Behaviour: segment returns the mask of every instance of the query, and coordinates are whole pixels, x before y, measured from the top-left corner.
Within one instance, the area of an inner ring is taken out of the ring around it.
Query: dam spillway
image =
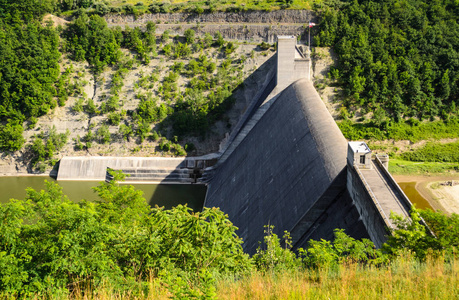
[[[247,252],[254,253],[258,244],[263,238],[263,225],[275,225],[275,233],[282,235],[285,230],[291,232],[295,242],[300,246],[305,237],[332,237],[334,228],[344,228],[355,237],[369,237],[346,190],[346,156],[347,142],[310,81],[306,79],[300,79],[289,86],[282,92],[244,139],[225,161],[215,172],[209,184],[205,207],[219,206],[239,229],[238,233],[244,241],[244,247]]]

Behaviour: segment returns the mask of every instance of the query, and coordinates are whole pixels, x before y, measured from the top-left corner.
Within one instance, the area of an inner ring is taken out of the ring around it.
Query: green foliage
[[[261,50],[268,50],[271,46],[271,45],[263,41],[263,42],[258,45],[259,46]]]
[[[184,35],[186,39],[186,43],[190,45],[193,44],[193,43],[195,39],[195,31],[191,29],[187,29],[186,31],[185,29]]]
[[[197,286],[188,288],[200,294],[212,295],[212,274],[237,274],[252,269],[249,257],[243,253],[240,240],[235,234],[235,227],[219,209],[207,209],[193,214],[189,208],[182,206],[167,211],[161,208],[151,209],[140,192],[127,185],[120,185],[115,181],[123,178],[120,174],[112,173],[115,180],[101,185],[94,189],[100,200],[93,202],[82,201],[78,203],[72,202],[62,193],[62,188],[53,183],[47,183],[46,190],[38,192],[28,188],[26,200],[13,200],[0,206],[0,261],[0,293],[25,297],[36,295],[51,297],[66,295],[76,289],[91,286],[97,288],[108,284],[117,290],[135,292],[139,288],[136,280],[147,281],[151,275],[171,283],[171,279],[183,292],[184,285],[179,283],[181,277],[185,280],[195,279],[199,282]]]
[[[72,108],[73,111],[79,113],[79,112],[83,112],[84,109],[83,104],[83,98],[78,98],[75,102],[74,106]]]
[[[115,126],[120,124],[121,120],[121,114],[117,112],[113,112],[109,114],[107,118],[108,123]]]
[[[389,162],[389,171],[393,174],[417,174],[422,175],[439,173],[458,172],[459,170],[459,163],[430,162],[414,162],[396,159],[391,158]]]
[[[44,171],[46,164],[54,164],[53,158],[56,151],[61,150],[66,144],[70,133],[68,130],[64,133],[57,133],[56,128],[53,126],[46,134],[42,132],[39,136],[35,138],[29,148],[31,152],[32,157],[31,161],[33,166],[40,170],[40,171]]]
[[[368,239],[357,240],[345,234],[343,229],[335,229],[334,234],[335,237],[333,241],[319,240],[321,241],[310,240],[306,250],[300,250],[300,253],[303,257],[303,261],[306,267],[317,268],[336,266],[341,262],[346,261],[350,261],[367,264],[379,264],[383,262],[387,259],[381,251],[375,248],[374,244]]]
[[[104,125],[103,125],[98,128],[95,138],[97,139],[100,144],[108,144],[110,141],[111,134],[110,134],[108,126]]]
[[[433,142],[428,143],[424,146],[413,151],[408,152],[404,152],[401,156],[402,159],[410,161],[417,161],[440,162],[459,162],[459,141],[453,143],[441,144]]]
[[[93,15],[89,18],[84,12],[76,20],[69,24],[64,34],[66,41],[66,50],[71,53],[74,60],[80,61],[85,59],[91,66],[94,74],[100,74],[107,65],[112,65],[119,61],[121,55],[119,42],[115,38],[114,30],[108,28],[105,19],[97,15]]]
[[[435,212],[431,210],[419,210],[420,215],[424,220],[435,235],[435,237],[429,235],[425,236],[428,241],[426,243],[434,250],[445,250],[452,251],[459,248],[459,215],[454,213],[448,216],[440,212]]]
[[[337,123],[344,136],[350,140],[358,140],[362,139],[371,140],[385,140],[389,139],[400,140],[409,140],[412,142],[416,142],[422,140],[434,139],[453,138],[459,137],[459,118],[455,117],[445,121],[423,122],[413,121],[416,119],[410,119],[404,122],[384,122],[379,126],[375,126],[374,121],[363,123],[355,123],[349,120],[345,120]]]
[[[155,53],[156,47],[156,39],[155,34],[156,26],[152,22],[148,22],[146,31],[142,32],[139,26],[133,29],[126,27],[122,34],[122,46],[133,51],[137,52],[137,57],[141,60],[147,65],[150,61],[149,53]]]
[[[0,125],[0,151],[16,151],[22,148],[23,144],[24,144],[25,140],[22,135],[23,131],[23,126],[19,124],[14,124],[13,122],[9,122],[4,125]]]
[[[388,237],[387,243],[382,247],[385,251],[391,254],[398,254],[400,251],[407,250],[411,251],[417,258],[425,259],[427,255],[433,251],[437,251],[437,255],[445,251],[450,254],[454,254],[459,244],[459,215],[453,213],[450,217],[440,212],[434,212],[431,210],[420,210],[413,208],[410,214],[410,218],[404,218],[398,215],[391,215],[391,219],[393,220],[396,227],[392,235]],[[430,228],[426,228],[421,222],[423,219]]]
[[[118,96],[112,96],[107,99],[109,100],[101,104],[100,111],[103,113],[108,113],[117,111],[119,108],[119,100]]]
[[[129,141],[131,136],[133,135],[133,131],[131,127],[125,124],[121,124],[119,128],[119,132],[123,139],[127,141]]]
[[[459,76],[459,40],[458,5],[452,1],[438,1],[434,4],[429,1],[420,0],[403,2],[393,0],[383,1],[371,1],[349,2],[329,1],[316,3],[317,9],[322,11],[323,17],[318,27],[319,31],[315,36],[315,42],[320,46],[333,46],[339,58],[338,72],[336,78],[344,89],[346,107],[362,108],[367,111],[375,110],[380,106],[397,122],[404,117],[431,118],[438,116],[446,117],[450,114],[457,115]]]
[[[88,98],[84,107],[84,111],[89,114],[91,115],[95,115],[100,113],[100,112],[97,108],[97,107],[94,102],[92,98]]]
[[[222,35],[219,31],[217,31],[214,36],[215,40],[216,40],[215,42],[218,47],[222,47],[223,46],[225,42]]]
[[[173,55],[173,57],[176,59],[188,57],[191,53],[191,50],[187,43],[183,44],[179,42],[174,46]]]
[[[33,15],[32,11],[41,5],[36,1],[18,1],[16,6],[10,13],[5,11],[8,5],[13,5],[14,1],[9,1],[0,5],[0,14],[5,16],[0,23],[0,120],[5,121],[9,119],[21,122],[30,117],[37,117],[45,114],[58,104],[54,98],[56,91],[55,84],[59,76],[59,66],[58,61],[61,55],[58,50],[59,44],[59,38],[56,30],[49,24],[42,26],[39,19],[30,19],[26,22],[20,18],[20,13],[31,13],[27,19]],[[59,96],[65,98],[62,89],[58,89]],[[37,7],[31,7],[23,6],[26,2],[30,5],[37,5]],[[16,11],[16,8],[25,10]]]
[[[294,269],[298,269],[301,265],[301,259],[297,258],[296,254],[291,251],[291,238],[287,232],[284,233],[283,239],[285,243],[285,248],[282,247],[278,236],[273,232],[274,226],[266,224],[264,232],[265,233],[264,242],[266,249],[262,249],[262,246],[258,247],[256,254],[253,256],[253,260],[258,270],[265,271],[279,271],[283,270],[286,271]]]
[[[237,46],[232,42],[228,42],[225,47],[224,52],[226,56],[228,56],[234,52],[236,50]]]

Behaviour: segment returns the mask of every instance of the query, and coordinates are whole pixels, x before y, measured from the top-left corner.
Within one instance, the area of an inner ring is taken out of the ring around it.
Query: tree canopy
[[[450,113],[457,115],[457,106],[459,102],[459,2],[450,0],[425,1],[421,0],[391,0],[377,1],[367,0],[355,1],[328,1],[329,6],[319,7],[324,12],[316,42],[320,46],[333,46],[339,57],[339,64],[337,70],[332,70],[331,75],[341,83],[344,88],[346,98],[345,105],[362,108],[364,112],[373,111],[380,107],[384,107],[396,121],[404,117],[432,118],[436,116],[445,116]]]

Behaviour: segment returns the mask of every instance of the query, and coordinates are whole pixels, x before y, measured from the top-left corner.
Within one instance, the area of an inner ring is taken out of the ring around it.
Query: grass
[[[215,289],[216,299],[390,299],[456,299],[459,292],[459,258],[451,258],[447,264],[444,257],[428,257],[425,263],[417,261],[409,254],[404,254],[393,260],[388,266],[366,266],[356,263],[345,262],[332,268],[324,268],[317,270],[290,270],[283,272],[264,273],[256,271],[243,278],[228,277],[217,279],[215,283]],[[141,293],[115,293],[108,286],[95,290],[78,288],[66,299],[169,299],[174,297],[173,293],[168,289],[168,285],[154,278],[142,284]],[[33,299],[41,299],[44,297],[36,297]]]
[[[336,122],[345,137],[350,140],[384,140],[393,139],[397,141],[400,140],[409,140],[412,142],[417,142],[423,140],[435,140],[459,137],[459,118],[453,117],[447,121],[421,122],[411,119],[404,122],[387,124],[381,128],[374,125],[372,122],[358,123],[348,120]]]
[[[277,274],[262,274],[258,272],[245,279],[237,281],[219,281],[217,287],[217,294],[219,299],[379,299],[456,299],[459,292],[458,277],[459,267],[457,258],[450,264],[444,264],[441,259],[430,259],[424,264],[413,260],[408,256],[402,256],[388,266],[379,267],[371,266],[364,266],[354,263],[340,265],[338,270],[324,269],[317,271],[310,270]]]
[[[450,175],[454,174],[455,175],[459,174],[459,163],[430,162],[417,162],[409,161],[398,159],[389,159],[389,170],[392,174],[405,175],[428,175],[432,174],[439,175]]]

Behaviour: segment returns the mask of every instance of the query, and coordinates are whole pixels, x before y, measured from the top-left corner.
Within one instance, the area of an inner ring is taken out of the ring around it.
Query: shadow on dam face
[[[196,212],[202,210],[207,188],[205,185],[198,184],[194,185],[186,184],[159,184],[155,185],[153,193],[149,199],[146,199],[150,206],[155,207],[155,206],[162,207],[166,209],[170,209],[173,207],[180,205],[186,205]]]

